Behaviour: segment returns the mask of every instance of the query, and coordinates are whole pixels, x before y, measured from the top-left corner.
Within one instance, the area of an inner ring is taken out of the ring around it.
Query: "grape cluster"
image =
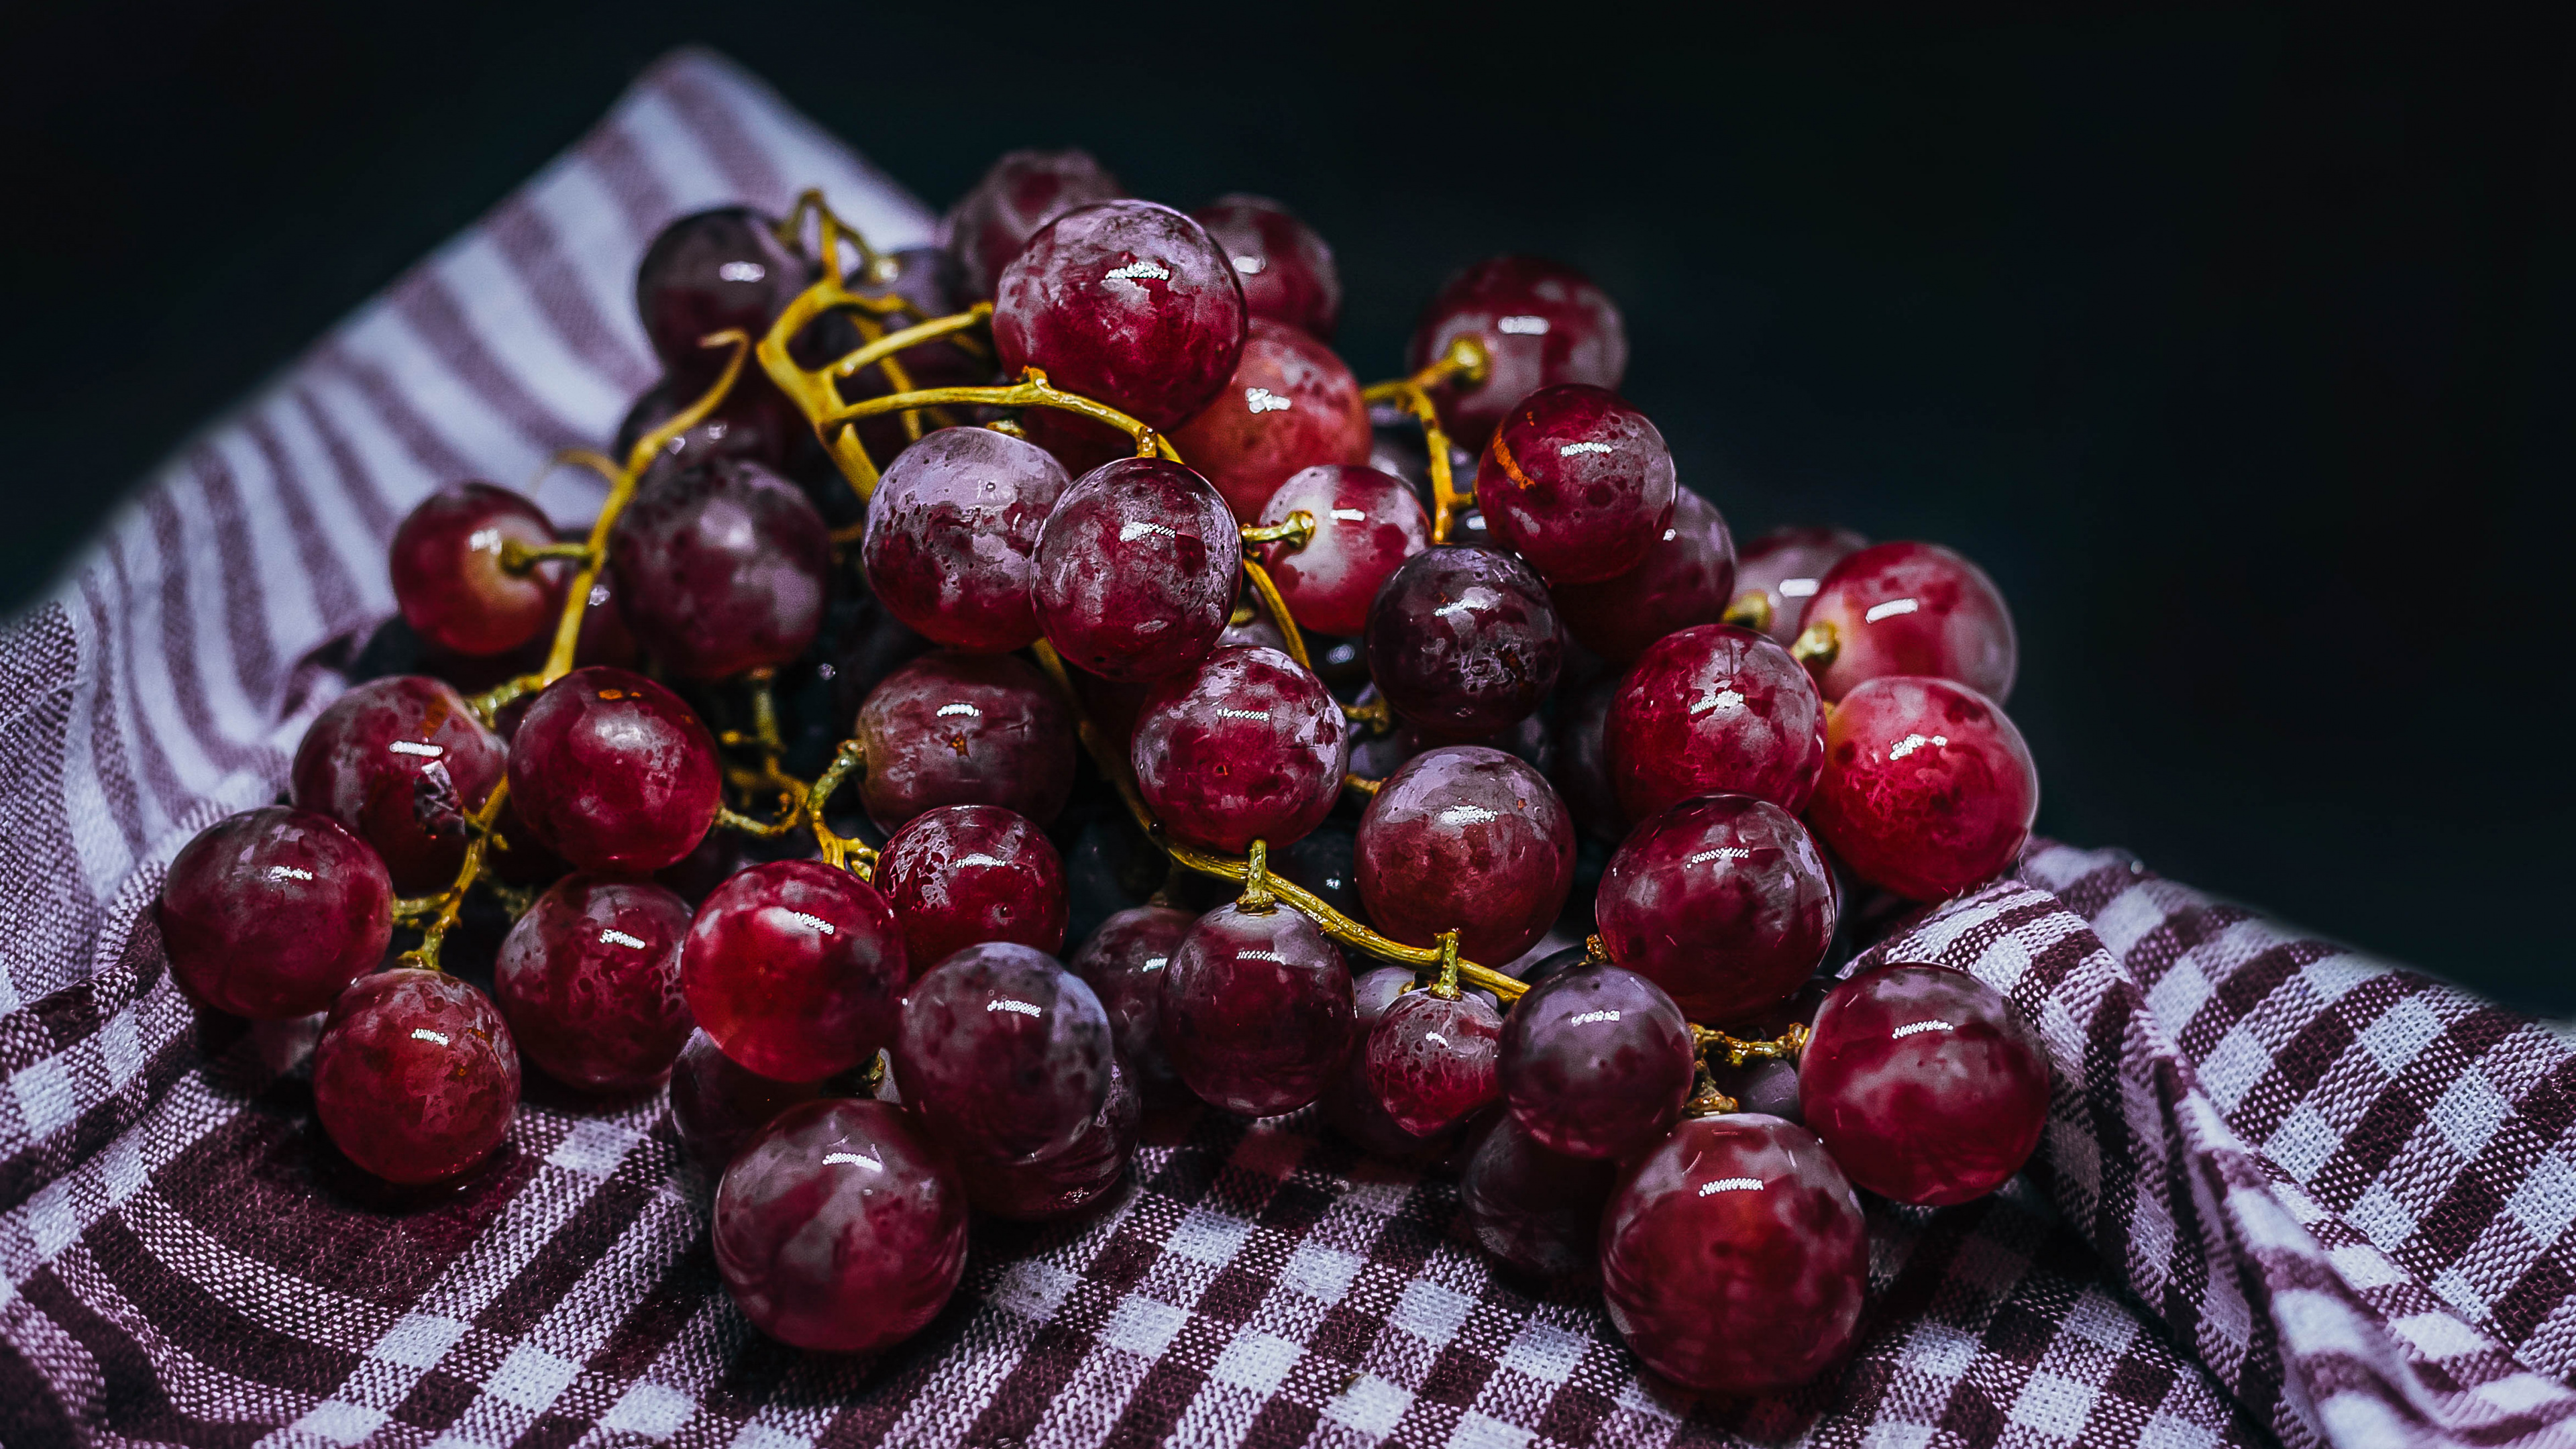
[[[731,207],[674,221],[642,259],[636,303],[666,377],[634,405],[610,456],[578,454],[612,484],[597,519],[569,535],[520,493],[467,480],[420,504],[391,543],[399,618],[368,652],[402,659],[325,709],[298,750],[286,799],[211,826],[172,862],[158,916],[175,975],[208,1008],[266,1020],[325,1014],[311,1068],[324,1133],[360,1169],[400,1184],[457,1179],[502,1147],[527,1067],[582,1093],[667,1092],[678,1140],[715,1177],[713,1256],[743,1313],[787,1344],[847,1352],[893,1344],[935,1317],[960,1280],[971,1212],[1032,1221],[1092,1210],[1118,1192],[1153,1100],[1266,1116],[1311,1109],[1367,1151],[1453,1171],[1474,1236],[1518,1270],[1598,1281],[1621,1333],[1653,1369],[1693,1388],[1747,1394],[1810,1380],[1850,1345],[1866,1284],[1861,1190],[1929,1206],[1991,1192],[2036,1149],[2051,1089],[2040,1041],[2012,1004],[1963,973],[1895,963],[1839,981],[1859,891],[1934,902],[2009,870],[2030,833],[2038,781],[2001,701],[2016,669],[2012,619],[1987,576],[1947,548],[1800,528],[1737,546],[1717,508],[1684,486],[1656,423],[1619,395],[1628,345],[1611,298],[1563,264],[1511,255],[1470,266],[1421,315],[1407,377],[1365,388],[1329,346],[1343,296],[1330,248],[1284,206],[1241,195],[1189,214],[1137,199],[1085,154],[1011,153],[949,213],[943,247],[880,254],[811,195],[785,219]],[[507,908],[479,985],[473,911]]]

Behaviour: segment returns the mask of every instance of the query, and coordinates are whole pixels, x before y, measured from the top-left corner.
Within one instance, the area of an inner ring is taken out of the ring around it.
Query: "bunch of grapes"
[[[352,1163],[395,1184],[443,1183],[478,1167],[511,1127],[525,1065],[588,1093],[667,1092],[678,1138],[713,1175],[715,1258],[750,1321],[790,1345],[859,1352],[915,1333],[959,1283],[970,1211],[1034,1220],[1092,1211],[1117,1189],[1158,1093],[1257,1118],[1310,1109],[1367,1150],[1451,1170],[1478,1240],[1520,1269],[1598,1279],[1616,1326],[1653,1369],[1697,1389],[1746,1394],[1811,1380],[1850,1345],[1866,1279],[1860,1188],[1912,1205],[1973,1199],[2017,1172],[2039,1140],[2051,1079],[2033,1029],[1991,988],[1944,968],[1893,964],[1832,984],[1838,927],[1857,891],[1936,902],[2009,869],[2031,829],[2038,781],[2002,700],[2016,668],[2013,623],[1987,576],[1947,548],[1799,528],[1737,550],[1718,510],[1683,487],[1656,424],[1618,394],[1627,355],[1620,311],[1578,271],[1521,255],[1468,267],[1421,314],[1407,377],[1365,388],[1329,347],[1341,296],[1330,249],[1284,207],[1238,195],[1190,215],[1137,199],[1078,151],[1006,155],[947,218],[944,246],[881,254],[810,195],[785,219],[729,207],[673,222],[642,259],[636,298],[666,372],[595,466],[612,485],[595,523],[568,537],[524,495],[468,481],[423,502],[392,540],[392,580],[418,667],[359,684],[318,717],[295,758],[288,800],[213,825],[173,862],[158,914],[175,974],[207,1007],[263,1020],[327,1013],[312,1059],[317,1116]],[[441,965],[471,899],[508,908],[486,990]]]

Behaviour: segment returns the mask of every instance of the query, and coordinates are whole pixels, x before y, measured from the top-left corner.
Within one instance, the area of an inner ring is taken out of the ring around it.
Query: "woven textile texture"
[[[203,824],[274,796],[303,727],[343,683],[331,666],[391,610],[383,544],[415,500],[455,479],[526,480],[553,449],[601,443],[653,372],[629,295],[634,258],[664,220],[724,200],[781,208],[812,184],[883,245],[925,240],[931,217],[881,176],[716,57],[686,52],[657,65],[592,135],[171,463],[0,645],[0,1444],[1271,1444],[2545,1444],[2576,1441],[2576,1039],[2207,899],[2112,854],[2038,845],[2017,876],[1932,911],[1863,958],[1941,961],[2005,989],[2041,1028],[2058,1072],[2053,1122],[2032,1171],[1993,1200],[1936,1213],[1873,1207],[1873,1294],[1860,1348],[1843,1373],[1786,1401],[1700,1403],[1643,1378],[1592,1298],[1507,1278],[1463,1236],[1450,1187],[1355,1155],[1299,1117],[1250,1124],[1212,1112],[1157,1115],[1128,1190],[1099,1217],[1038,1230],[979,1222],[964,1288],[916,1341],[872,1361],[801,1355],[755,1335],[720,1291],[705,1230],[711,1185],[679,1153],[658,1098],[602,1108],[535,1085],[498,1165],[457,1194],[395,1204],[360,1183],[317,1133],[294,1034],[199,1016],[174,986],[148,914],[169,860]],[[561,519],[586,517],[596,486],[559,472],[538,496]]]

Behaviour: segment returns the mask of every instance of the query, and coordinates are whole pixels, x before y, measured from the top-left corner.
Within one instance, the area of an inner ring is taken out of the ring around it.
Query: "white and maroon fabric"
[[[2019,874],[1932,912],[1865,958],[1941,961],[2006,989],[2042,1029],[2057,1069],[2057,1104],[2039,1162],[1996,1199],[1935,1213],[1874,1207],[1873,1293],[1861,1345],[1843,1373],[1788,1400],[1709,1404],[1654,1383],[1620,1345],[1594,1298],[1510,1278],[1467,1241],[1450,1187],[1355,1155],[1298,1118],[1249,1124],[1211,1112],[1155,1118],[1128,1193],[1097,1218],[1040,1229],[979,1222],[964,1289],[918,1340],[873,1360],[802,1355],[753,1333],[720,1290],[706,1234],[710,1184],[679,1154],[659,1098],[601,1107],[536,1084],[498,1164],[455,1193],[397,1202],[369,1189],[319,1138],[294,1036],[195,1013],[168,974],[149,911],[171,856],[206,822],[274,796],[305,723],[343,684],[335,668],[391,609],[383,548],[401,514],[436,486],[473,476],[521,485],[556,448],[601,443],[654,372],[630,300],[632,264],[663,221],[727,200],[779,208],[812,185],[883,245],[925,240],[933,219],[881,175],[719,58],[691,51],[658,64],[590,136],[170,463],[0,644],[0,1444],[229,1445],[1671,1445],[1754,1441],[1854,1445],[2576,1444],[2576,1038],[2217,903],[2112,855],[2038,846]],[[591,510],[595,486],[566,471],[537,496],[566,521]]]

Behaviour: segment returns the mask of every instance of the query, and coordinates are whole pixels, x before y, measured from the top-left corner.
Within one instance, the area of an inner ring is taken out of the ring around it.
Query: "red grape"
[[[1131,755],[1140,794],[1175,838],[1213,851],[1239,854],[1257,839],[1284,846],[1317,827],[1337,803],[1345,771],[1350,727],[1337,702],[1314,675],[1280,650],[1240,646],[1212,653],[1194,670],[1165,679],[1147,696],[1134,732]]]
[[[680,983],[680,947],[692,921],[689,908],[676,894],[659,886],[585,873],[568,876],[543,893],[516,922],[503,942],[494,967],[494,995],[521,1051],[556,1080],[589,1091],[624,1091],[651,1085],[669,1071],[693,1026]]]
[[[1398,998],[1419,984],[1411,968],[1389,965],[1363,973],[1355,979],[1352,1047],[1342,1065],[1334,1072],[1318,1106],[1324,1122],[1356,1148],[1372,1157],[1423,1166],[1448,1149],[1458,1133],[1444,1130],[1427,1137],[1416,1137],[1395,1122],[1369,1079],[1366,1044],[1377,1023]]]
[[[954,805],[926,811],[895,831],[882,849],[873,880],[900,923],[908,965],[916,978],[965,948],[987,942],[1011,942],[1051,954],[1064,945],[1068,905],[1065,869],[1055,846],[1033,822],[1010,810],[986,805]]]
[[[1615,854],[1604,873],[1596,904],[1600,936],[1613,962],[1654,980],[1695,1020],[1722,1024],[1786,998],[1815,971],[1832,941],[1838,907],[1829,868],[1813,837],[1796,818],[1776,805],[1744,795],[1722,794],[1688,800],[1638,825]]]
[[[855,876],[817,861],[787,860],[752,866],[708,894],[682,947],[682,980],[689,1005],[698,1023],[730,1057],[754,1073],[784,1081],[816,1081],[866,1062],[895,1036],[907,971],[898,923],[878,892]]]
[[[1002,271],[996,285],[992,335],[1005,373],[1017,376],[1027,366],[1042,367],[1056,386],[1117,409],[1155,429],[1169,431],[1208,403],[1232,375],[1243,348],[1247,320],[1242,291],[1229,261],[1195,220],[1150,201],[1105,201],[1066,212],[1040,228]]]
[[[945,222],[948,249],[960,268],[962,294],[971,299],[990,298],[1004,269],[1038,230],[1068,210],[1125,196],[1125,187],[1085,151],[1070,148],[1061,150],[1026,149],[1005,153],[951,209]]]
[[[1034,599],[1048,639],[1068,663],[1113,680],[1142,683],[1187,669],[1204,657],[1226,627],[1236,592],[1241,556],[1239,525],[1215,490],[1189,469],[1165,460],[1129,458],[1113,462],[1086,474],[1064,492],[1042,528],[1035,557]]]
[[[905,624],[939,643],[977,652],[1005,652],[1027,646],[1041,636],[1031,592],[1032,562],[1041,526],[1071,480],[1053,457],[1029,443],[985,428],[961,427],[937,430],[903,451],[885,471],[869,504],[862,555],[870,586],[886,609]]]
[[[792,661],[811,643],[823,620],[830,565],[828,530],[811,502],[793,485],[758,463],[717,456],[699,467],[658,470],[644,481],[612,530],[607,546],[626,623],[649,650],[685,679],[715,679]]]
[[[1557,767],[1550,775],[1578,828],[1595,839],[1614,844],[1624,837],[1627,827],[1624,812],[1620,809],[1611,777],[1605,738],[1608,712],[1619,687],[1617,677],[1603,678],[1561,703],[1558,723],[1559,749]]]
[[[640,262],[636,284],[637,308],[655,353],[676,378],[712,380],[728,354],[700,346],[704,336],[736,327],[756,342],[792,300],[813,280],[811,266],[780,242],[771,219],[747,207],[729,206],[695,213],[673,221],[658,234]]]
[[[1297,327],[1319,340],[1330,341],[1337,325],[1344,292],[1332,250],[1323,238],[1279,202],[1256,196],[1233,193],[1191,213],[1230,261],[1242,287],[1249,316]]]
[[[1519,1268],[1549,1277],[1588,1280],[1596,1277],[1601,1219],[1619,1174],[1616,1162],[1568,1156],[1542,1146],[1508,1113],[1504,1113],[1478,1141],[1459,1182],[1458,1197],[1469,1228],[1484,1248]]]
[[[1403,993],[1384,1013],[1362,1043],[1368,1078],[1381,1103],[1398,1127],[1417,1137],[1430,1136],[1459,1123],[1501,1097],[1497,1060],[1503,1019],[1477,992],[1445,1000],[1427,989]]]
[[[171,863],[156,915],[171,967],[195,997],[219,1010],[255,1019],[291,1019],[327,1009],[349,983],[379,965],[390,939],[393,886],[381,860],[337,821],[311,811],[271,805],[227,817],[195,836]]]
[[[1359,383],[1348,366],[1323,343],[1289,325],[1258,319],[1249,325],[1241,355],[1230,377],[1207,404],[1170,431],[1173,445],[1216,488],[1238,520],[1252,522],[1273,493],[1291,476],[1312,466],[1366,464],[1372,439]]]
[[[1110,1063],[1108,1091],[1101,1106],[1068,1146],[1042,1159],[1027,1163],[991,1156],[962,1145],[953,1148],[970,1202],[982,1211],[1005,1219],[1034,1222],[1063,1218],[1099,1205],[1123,1178],[1142,1125],[1144,1104],[1125,1065],[1113,1057]]]
[[[1181,939],[1164,973],[1161,1024],[1165,1047],[1184,1084],[1209,1104],[1249,1116],[1269,1116],[1296,1110],[1317,1100],[1343,1065],[1351,1044],[1354,1014],[1351,976],[1338,950],[1307,917],[1283,906],[1255,912],[1230,903],[1202,916]]]
[[[2008,697],[2016,670],[2017,646],[2012,619],[1999,591],[1980,568],[1952,550],[1930,543],[1888,542],[1862,549],[1841,560],[1822,580],[1804,615],[1804,627],[1828,626],[1834,631],[1835,654],[1817,673],[1823,696],[1837,702],[1865,680],[1892,675],[1932,676],[1957,681],[1998,702]]]
[[[2037,813],[2039,781],[2025,742],[2001,708],[1964,685],[1938,679],[1888,676],[1855,687],[1833,710],[1825,735],[1825,769],[1808,817],[1825,844],[1865,881],[1918,901],[1940,900],[2007,870],[2021,853]]]
[[[812,443],[812,429],[792,402],[773,386],[755,384],[745,377],[706,418],[668,442],[650,466],[657,468],[691,468],[719,456],[748,459],[782,471]],[[684,394],[667,378],[639,396],[621,422],[610,456],[623,467],[636,443],[698,399],[704,388],[695,388]]]
[[[1306,468],[1287,478],[1261,508],[1256,521],[1264,525],[1286,523],[1293,512],[1306,511],[1314,519],[1314,533],[1303,544],[1284,539],[1262,545],[1262,560],[1294,619],[1302,628],[1327,635],[1354,636],[1364,631],[1370,605],[1382,583],[1404,562],[1429,548],[1430,518],[1402,480],[1369,467],[1332,464]]]
[[[1072,787],[1077,752],[1072,721],[1061,696],[1039,673],[1014,657],[936,651],[898,669],[871,691],[856,718],[856,735],[867,756],[860,792],[867,814],[882,830],[893,831],[926,810],[950,804],[985,804],[1010,809],[1044,825],[1060,814]]]
[[[1575,840],[1571,817],[1539,770],[1507,753],[1477,746],[1450,746],[1420,754],[1383,782],[1363,814],[1358,836],[1357,885],[1371,921],[1385,934],[1410,945],[1433,946],[1442,932],[1457,929],[1462,955],[1494,965],[1514,960],[1545,933],[1563,908],[1574,876]]]
[[[1616,305],[1584,275],[1562,264],[1529,256],[1504,255],[1481,261],[1450,278],[1419,318],[1408,350],[1408,367],[1417,370],[1444,356],[1456,338],[1471,337],[1482,345],[1489,363],[1482,383],[1454,382],[1432,391],[1442,419],[1459,445],[1479,449],[1513,404],[1544,387],[1577,383],[1615,390],[1622,379],[1629,354],[1624,324]]]
[[[1793,643],[1801,631],[1804,614],[1822,579],[1842,558],[1869,545],[1865,537],[1846,529],[1824,526],[1806,526],[1777,529],[1747,544],[1740,556],[1736,582],[1737,594],[1760,593],[1764,599],[1768,617],[1761,630],[1785,646]]]
[[[745,1143],[788,1108],[816,1097],[820,1084],[781,1082],[752,1073],[725,1055],[702,1029],[692,1031],[673,1065],[669,1088],[670,1115],[683,1148],[708,1172],[720,1174]]]
[[[1552,603],[1536,576],[1517,558],[1491,546],[1461,545],[1431,549],[1407,561],[1388,578],[1371,605],[1364,638],[1370,674],[1395,712],[1433,735],[1470,739],[1493,733],[1528,716],[1554,688],[1563,660],[1563,635]]]
[[[1170,1080],[1173,1072],[1160,1040],[1161,999],[1164,973],[1180,940],[1197,918],[1187,912],[1165,906],[1150,905],[1123,910],[1109,917],[1082,946],[1068,968],[1091,985],[1109,1016],[1120,1056],[1147,1082]]]
[[[1652,980],[1615,966],[1594,965],[1561,972],[1524,994],[1505,1023],[1500,1059],[1502,1082],[1511,1113],[1538,1143],[1556,1152],[1578,1157],[1617,1158],[1643,1148],[1664,1132],[1682,1108],[1696,1076],[1692,1033],[1679,1007]]]
[[[403,675],[368,681],[343,694],[317,717],[298,746],[291,773],[293,803],[336,819],[382,857],[396,891],[411,896],[443,889],[454,882],[468,844],[467,814],[480,808],[506,767],[503,744],[452,687],[426,676]]]
[[[1014,1162],[1036,1161],[1066,1149],[1083,1133],[1105,1103],[1114,1048],[1109,1017],[1091,988],[1045,953],[1016,943],[996,942],[964,948],[913,982],[891,1053],[903,1100],[929,1124],[938,1140]]]
[[[1993,1191],[2021,1169],[2041,1139],[2049,1108],[2050,1072],[2043,1044],[2012,1003],[1974,976],[1935,966],[1896,963],[1841,982],[1825,999],[1800,1062],[1798,1089],[1806,1120],[1854,1183],[1901,1202],[1930,1206],[1965,1202]]]
[[[1799,812],[1815,790],[1824,752],[1824,709],[1813,682],[1789,652],[1760,633],[1712,623],[1678,631],[1651,645],[1622,681],[1605,721],[1605,741],[1614,787],[1628,820],[1639,823],[1688,798],[1718,792],[1749,794]]]
[[[1551,583],[1550,594],[1568,630],[1579,643],[1613,664],[1628,665],[1664,635],[1696,625],[1721,622],[1732,600],[1736,577],[1735,550],[1726,523],[1716,508],[1688,489],[1682,489],[1671,520],[1640,565],[1610,579],[1586,584]]]
[[[920,1330],[944,1307],[962,1276],[967,1248],[968,1205],[958,1171],[893,1104],[828,1098],[794,1107],[766,1127],[726,1169],[714,1203],[712,1246],[727,1290],[756,1328],[793,1347],[856,1354],[886,1347]]]
[[[519,1058],[504,1020],[487,997],[468,983],[435,971],[401,967],[362,977],[341,994],[330,1010],[313,1055],[313,1092],[317,1114],[329,1138],[358,1166],[387,1181],[414,1185],[452,1177],[479,1163],[499,1145],[516,1115],[520,1084]]]
[[[721,805],[721,777],[713,739],[700,719],[669,689],[628,671],[597,666],[574,671],[546,688],[528,709],[511,741],[509,756],[510,804],[538,842],[578,868],[644,874],[672,864],[689,854],[710,828]]]
[[[1604,1296],[1613,1324],[1648,1367],[1685,1387],[1728,1396],[1758,1394],[1808,1383],[1844,1354],[1855,1337],[1867,1278],[1868,1244],[1859,1204],[1848,1181],[1813,1134],[1773,1117],[1733,1115],[1686,1121],[1650,1153],[1624,1170],[1600,1228],[1600,1262]]]
[[[552,523],[532,503],[514,492],[481,482],[468,482],[436,492],[407,515],[390,545],[390,566],[394,595],[406,621],[428,647],[473,657],[510,651],[547,631],[559,612],[567,565],[558,561],[539,563],[528,573],[512,573],[501,564],[505,544],[514,541],[527,548],[542,548],[555,542]]]
[[[1572,383],[1542,389],[1514,403],[1486,444],[1475,482],[1476,503],[1498,541],[1513,548],[1552,583],[1598,583],[1642,565],[1672,520],[1679,490],[1673,460],[1660,432],[1645,415],[1605,388]]]

